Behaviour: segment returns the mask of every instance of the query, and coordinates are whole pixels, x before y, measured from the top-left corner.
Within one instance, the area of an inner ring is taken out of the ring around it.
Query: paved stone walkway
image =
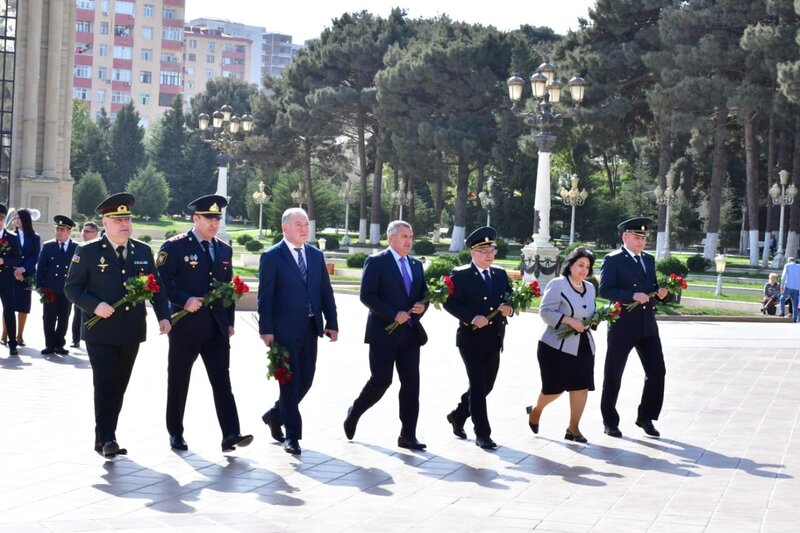
[[[465,371],[454,345],[454,318],[432,309],[425,319],[431,342],[423,349],[421,408],[418,434],[430,451],[419,453],[398,449],[397,382],[377,405],[362,418],[354,442],[345,440],[341,424],[347,408],[368,377],[367,350],[362,341],[366,312],[354,295],[337,295],[342,325],[340,343],[321,342],[317,381],[302,405],[306,434],[301,457],[290,457],[269,436],[259,417],[277,395],[277,384],[265,379],[266,353],[251,326],[251,313],[239,312],[233,346],[232,379],[244,432],[257,436],[251,447],[224,454],[203,364],[196,364],[185,423],[190,452],[171,452],[163,422],[166,388],[166,339],[158,336],[152,316],[148,341],[140,352],[122,414],[118,437],[131,455],[107,461],[94,454],[91,373],[84,351],[62,358],[41,356],[40,308],[35,302],[20,359],[10,359],[0,347],[0,531],[369,531],[604,531],[701,532],[800,531],[800,360],[800,325],[668,321],[660,324],[668,368],[665,409],[657,426],[665,437],[650,440],[633,424],[643,374],[634,354],[629,363],[619,401],[624,439],[603,436],[599,407],[606,330],[597,333],[596,391],[591,394],[581,429],[591,444],[578,446],[562,439],[567,422],[567,398],[561,398],[545,412],[538,437],[529,432],[524,407],[534,401],[540,384],[534,351],[541,322],[535,313],[512,319],[496,386],[488,405],[498,451],[485,453],[469,441],[456,440],[444,418],[466,385]]]

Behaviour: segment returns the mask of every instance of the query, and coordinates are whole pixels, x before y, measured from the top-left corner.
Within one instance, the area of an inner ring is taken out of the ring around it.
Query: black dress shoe
[[[635,424],[643,429],[647,435],[654,437],[660,437],[660,433],[653,425],[652,421],[648,420],[641,420],[637,419]]]
[[[103,456],[107,458],[113,457],[119,453],[120,448],[117,442],[113,440],[103,443],[102,452]]]
[[[70,344],[70,347],[74,348],[78,348],[80,347],[80,343],[78,342],[74,342]]]
[[[534,424],[529,421],[528,424],[534,434],[538,434],[539,428],[539,424]],[[527,406],[526,409],[526,413],[530,416],[531,413],[533,408],[532,406]]]
[[[576,434],[572,433],[568,428],[565,433],[565,439],[571,441],[584,444],[588,442],[584,436],[580,434]]]
[[[103,454],[103,445],[97,442],[95,442],[94,449],[95,452],[102,456]],[[116,451],[116,455],[127,455],[128,453],[127,449],[123,448],[119,448],[117,452]]]
[[[51,355],[55,353],[54,349],[52,348],[47,347],[39,352],[43,355]]]
[[[227,437],[223,439],[221,446],[223,452],[227,452],[235,450],[235,446],[245,447],[252,443],[253,439],[253,435],[246,435],[234,434]]]
[[[609,436],[617,438],[621,438],[622,437],[622,433],[617,426],[613,426],[607,425],[604,424],[604,433]]]
[[[457,419],[454,412],[450,412],[446,417],[447,421],[451,424],[454,435],[455,435],[461,439],[466,439],[467,435],[464,429],[464,422]]]
[[[58,347],[60,348],[55,348],[54,351],[56,354],[64,356],[64,355],[68,355],[71,353],[63,347]]]
[[[426,448],[426,444],[420,442],[414,437],[410,437],[399,436],[398,439],[398,447],[409,449],[418,450],[423,450]]]
[[[188,445],[181,434],[176,434],[174,435],[170,435],[169,441],[170,443],[170,447],[175,450],[186,451],[188,450]]]
[[[359,417],[353,415],[352,406],[348,409],[347,416],[343,424],[344,431],[347,439],[352,440],[355,434]]]
[[[483,449],[496,449],[497,445],[492,439],[488,438],[483,438],[477,437],[474,443],[479,447]]]
[[[9,355],[12,356],[18,356],[18,351],[16,347],[17,346],[13,346],[9,348]]]
[[[288,453],[294,455],[301,455],[301,449],[299,443],[297,439],[290,439],[285,439],[284,446],[284,450]]]
[[[262,421],[269,426],[271,435],[273,439],[277,441],[283,443],[285,439],[281,426],[272,417],[268,410],[262,417]]]

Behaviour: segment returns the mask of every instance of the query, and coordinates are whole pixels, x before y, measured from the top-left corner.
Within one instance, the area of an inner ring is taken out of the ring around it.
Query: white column
[[[225,165],[218,165],[218,177],[216,194],[222,196],[227,199],[228,198],[227,191],[227,183],[228,171],[227,164],[228,160],[226,156],[219,156],[218,160],[218,164],[222,162],[224,157]],[[223,209],[217,236],[226,242],[229,242],[229,235],[226,229],[226,210]]]
[[[42,22],[43,4],[42,0],[28,0],[26,22],[28,32],[27,39],[27,47],[25,61],[25,75],[23,92],[31,97],[23,98],[23,131],[21,175],[26,176],[32,176],[36,174],[36,160],[38,105],[40,58],[40,51],[42,40]]]
[[[538,232],[533,235],[534,243],[540,246],[549,245],[550,241],[550,220],[549,218],[551,206],[550,191],[550,159],[551,153],[540,151],[538,161],[534,206],[539,218]]]
[[[44,116],[44,132],[43,155],[42,176],[52,178],[57,177],[57,165],[59,118],[59,98],[61,90],[60,68],[61,60],[60,56],[63,51],[61,45],[63,30],[63,17],[64,11],[63,0],[50,0],[49,13],[49,29],[46,76],[45,86],[46,90]]]

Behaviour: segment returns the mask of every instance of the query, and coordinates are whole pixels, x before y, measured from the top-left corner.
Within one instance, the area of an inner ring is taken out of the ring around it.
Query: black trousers
[[[369,360],[371,376],[352,406],[352,413],[354,417],[359,417],[372,406],[379,401],[391,384],[395,365],[401,385],[399,393],[399,415],[401,422],[401,430],[400,435],[407,438],[416,438],[416,428],[419,410],[419,401],[420,379],[419,371],[420,351],[419,341],[411,328],[404,328],[409,331],[396,331],[394,335],[403,335],[409,338],[406,343],[395,346],[384,346],[371,344],[369,351]]]
[[[127,345],[114,345],[87,343],[87,350],[93,373],[95,424],[96,444],[103,444],[111,440],[116,440],[116,429],[125,394],[139,349],[140,343],[135,343]]]
[[[3,308],[3,319],[5,321],[9,347],[17,347],[16,322],[16,315],[14,309],[14,287],[13,283],[9,283],[7,287],[0,287],[0,302]]]
[[[201,316],[188,318],[175,324],[169,335],[167,404],[166,413],[166,425],[170,435],[178,435],[184,432],[183,420],[193,364],[199,355],[203,361],[212,389],[217,419],[224,437],[241,433],[236,403],[232,392],[229,372],[230,354],[230,344],[228,334],[223,335],[214,321],[209,310],[200,308]]]
[[[660,338],[656,336],[651,336],[638,338],[621,335],[608,335],[608,347],[604,370],[604,379],[601,400],[601,411],[604,424],[611,426],[618,426],[620,419],[616,406],[623,374],[628,356],[632,349],[636,350],[644,370],[645,378],[643,391],[638,410],[638,420],[657,420],[659,416],[663,403],[665,380],[665,366]]]
[[[279,399],[272,408],[268,410],[269,415],[278,423],[286,427],[286,439],[302,439],[302,419],[299,409],[299,404],[311,388],[316,370],[317,350],[317,344],[318,340],[315,321],[312,317],[308,322],[305,338],[288,342],[281,346],[289,350],[290,358],[290,368],[292,372],[292,379],[288,383],[280,385],[280,392]]]
[[[488,439],[491,435],[491,427],[488,420],[486,398],[493,388],[499,368],[500,350],[499,346],[493,350],[477,350],[464,347],[458,347],[467,372],[469,383],[469,389],[461,396],[460,401],[453,414],[458,420],[463,422],[471,416],[476,437]]]
[[[78,345],[80,341],[80,336],[82,321],[82,313],[80,309],[77,305],[74,305],[73,310],[73,316],[71,328],[72,338],[72,344]]]
[[[56,293],[56,298],[54,302],[43,305],[43,319],[46,348],[64,348],[66,341],[66,334],[69,327],[69,319],[72,303],[67,299],[63,293]]]

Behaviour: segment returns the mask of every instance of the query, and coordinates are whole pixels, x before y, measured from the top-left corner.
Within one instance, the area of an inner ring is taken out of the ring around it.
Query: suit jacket
[[[492,350],[502,346],[507,319],[499,314],[485,327],[473,330],[472,321],[477,315],[487,316],[503,302],[503,297],[512,290],[506,271],[502,268],[490,267],[492,282],[492,293],[474,263],[453,269],[450,275],[454,288],[453,293],[444,304],[445,309],[460,321],[456,336],[457,347],[479,350]]]
[[[6,250],[0,252],[0,256],[3,260],[3,264],[0,267],[0,288],[11,287],[15,279],[13,275],[14,268],[20,264],[21,257],[18,238],[14,232],[10,232],[4,229],[0,229],[0,240],[8,244],[2,247]]]
[[[337,312],[332,288],[325,264],[323,253],[319,250],[306,244],[304,246],[307,270],[307,284],[304,279],[290,249],[284,240],[262,253],[260,260],[258,298],[259,334],[274,334],[277,342],[302,339],[306,334],[309,318],[309,301],[316,325],[317,335],[322,336],[324,329],[338,330]],[[323,327],[323,315],[325,322]]]
[[[390,336],[384,329],[393,322],[398,311],[409,311],[415,303],[422,301],[427,294],[427,286],[422,265],[417,259],[407,256],[407,262],[412,280],[410,296],[406,291],[404,280],[392,253],[389,249],[367,258],[363,270],[360,291],[361,302],[369,309],[365,334],[365,343],[384,345],[397,345],[407,343],[409,334],[413,334],[421,345],[427,340],[427,336],[420,322],[421,315],[412,315],[411,325],[400,325]]]
[[[633,294],[637,292],[650,293],[658,290],[654,256],[644,252],[641,254],[645,265],[646,273],[630,254],[623,247],[604,258],[601,270],[601,277],[599,287],[599,296],[613,302],[619,302],[623,304],[622,313],[618,320],[609,327],[609,336],[616,335],[645,336],[658,335],[658,330],[655,317],[655,303],[653,298],[646,304],[637,306],[631,310],[627,310],[624,305],[633,302]]]
[[[172,313],[182,310],[189,297],[202,297],[210,291],[212,279],[224,282],[230,282],[233,276],[232,259],[232,248],[222,240],[214,238],[211,244],[214,250],[214,261],[210,268],[204,249],[193,232],[188,232],[176,236],[162,244],[156,263],[163,282],[165,291],[170,303]],[[225,307],[221,299],[217,299],[194,313],[190,313],[178,323],[185,323],[181,328],[191,328],[192,323],[200,319],[203,313],[211,313],[222,334],[227,336],[229,326],[234,326],[235,304]]]
[[[86,342],[119,346],[143,342],[146,338],[146,309],[144,303],[134,305],[128,304],[121,306],[108,318],[102,319],[91,329],[86,328],[85,321],[94,316],[94,310],[101,301],[112,305],[126,295],[124,283],[129,277],[153,274],[162,290],[154,295],[152,302],[158,320],[168,320],[170,316],[168,300],[163,288],[163,283],[154,262],[151,248],[143,242],[129,238],[127,245],[127,255],[124,267],[119,264],[117,255],[107,237],[104,236],[88,242],[77,248],[68,270],[64,291],[68,299],[82,310],[84,324],[80,335]]]
[[[584,282],[585,294],[582,295],[575,290],[565,275],[551,280],[546,286],[540,303],[539,312],[540,317],[544,323],[544,328],[540,340],[546,344],[560,351],[573,355],[577,355],[580,342],[580,335],[574,333],[562,341],[559,337],[559,333],[570,327],[562,325],[563,317],[570,317],[582,321],[592,317],[595,311],[595,286],[588,281]],[[591,351],[595,353],[595,344],[590,330],[587,330]]]
[[[41,251],[41,237],[36,233],[32,234],[34,235],[26,236],[23,244],[19,246],[20,250],[20,263],[18,266],[25,268],[24,277],[35,276],[39,255]],[[18,232],[17,241],[19,245],[19,234]]]
[[[50,240],[43,245],[36,268],[36,289],[47,288],[60,295],[64,293],[64,286],[68,269],[72,261],[72,258],[78,246],[74,240],[71,239],[66,252],[62,251],[60,243],[55,240]]]

